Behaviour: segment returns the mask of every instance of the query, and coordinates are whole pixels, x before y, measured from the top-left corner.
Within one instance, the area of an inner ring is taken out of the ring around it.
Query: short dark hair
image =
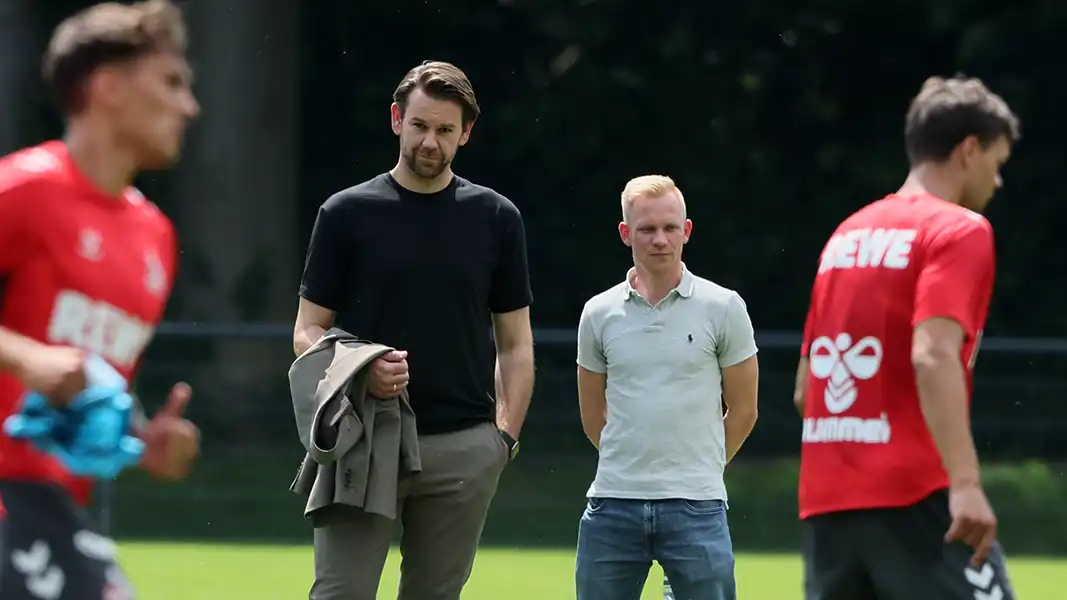
[[[1003,137],[1013,144],[1020,138],[1020,121],[1003,99],[988,89],[980,79],[958,75],[953,78],[932,77],[926,80],[919,92],[912,101],[906,116],[905,129],[905,145],[908,158],[912,166],[926,161],[942,162],[948,159],[957,146],[967,137],[975,135],[984,148]]]
[[[125,62],[156,52],[173,52],[184,53],[186,48],[186,29],[180,9],[168,0],[148,0],[132,4],[109,2],[97,4],[81,11],[63,21],[54,31],[43,61],[43,75],[61,108],[68,113],[76,113],[82,110],[85,104],[84,86],[93,72],[103,65]]]
[[[462,70],[448,62],[427,60],[410,70],[401,81],[393,93],[393,101],[399,106],[401,114],[405,112],[409,97],[413,90],[419,89],[432,98],[456,102],[462,109],[463,127],[473,122],[480,116],[480,109],[471,82]]]

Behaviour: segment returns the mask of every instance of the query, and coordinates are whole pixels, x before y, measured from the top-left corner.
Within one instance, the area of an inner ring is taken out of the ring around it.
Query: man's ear
[[[85,84],[85,92],[91,94],[93,98],[101,101],[106,106],[120,103],[124,101],[122,97],[126,90],[123,79],[126,72],[120,65],[104,65],[94,71]]]
[[[959,150],[960,158],[964,168],[968,168],[974,161],[978,159],[984,150],[978,137],[974,135],[969,135],[960,143]]]
[[[395,135],[400,135],[402,130],[403,111],[399,105],[393,102],[390,109],[390,117],[391,129]]]
[[[459,141],[459,146],[464,146],[468,141],[472,131],[474,125],[473,121],[466,125]]]

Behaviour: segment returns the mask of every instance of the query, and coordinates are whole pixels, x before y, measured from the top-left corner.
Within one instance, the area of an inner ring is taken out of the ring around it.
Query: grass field
[[[309,547],[130,543],[121,545],[121,560],[138,589],[140,598],[148,600],[295,600],[306,598],[312,571],[311,551]],[[474,572],[463,596],[464,600],[562,600],[573,599],[573,551],[511,550],[485,548],[479,553]],[[744,554],[737,557],[738,596],[742,600],[800,600],[800,561],[795,555]],[[1063,578],[1067,576],[1067,561],[1013,558],[1010,563],[1012,579],[1019,597],[1029,600],[1059,600]],[[379,599],[395,599],[399,555],[394,552],[383,576]],[[661,598],[661,572],[654,567],[642,600]]]

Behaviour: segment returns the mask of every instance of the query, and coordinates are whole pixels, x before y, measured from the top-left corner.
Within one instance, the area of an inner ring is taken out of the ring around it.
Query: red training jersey
[[[74,346],[99,355],[130,380],[163,312],[171,291],[176,264],[176,239],[171,221],[132,187],[119,198],[107,196],[97,189],[73,163],[63,143],[54,141],[0,157],[0,326],[49,344]],[[63,486],[80,505],[89,503],[92,481],[69,474],[57,460],[0,433],[0,479],[47,481]],[[0,373],[0,422],[16,411],[25,389],[10,373]]]
[[[805,400],[799,491],[800,518],[853,509],[907,506],[948,485],[948,477],[921,411],[911,356],[913,327],[928,318],[943,317],[957,321],[966,333],[961,358],[966,368],[968,395],[972,388],[972,371],[988,312],[994,277],[994,246],[991,226],[983,216],[925,193],[908,197],[892,195],[866,206],[846,219],[836,230],[822,251],[805,326],[802,350],[810,365]]]

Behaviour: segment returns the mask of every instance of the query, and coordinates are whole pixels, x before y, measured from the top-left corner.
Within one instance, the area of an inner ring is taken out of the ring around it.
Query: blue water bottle
[[[670,583],[665,573],[663,580],[663,600],[676,600]]]

